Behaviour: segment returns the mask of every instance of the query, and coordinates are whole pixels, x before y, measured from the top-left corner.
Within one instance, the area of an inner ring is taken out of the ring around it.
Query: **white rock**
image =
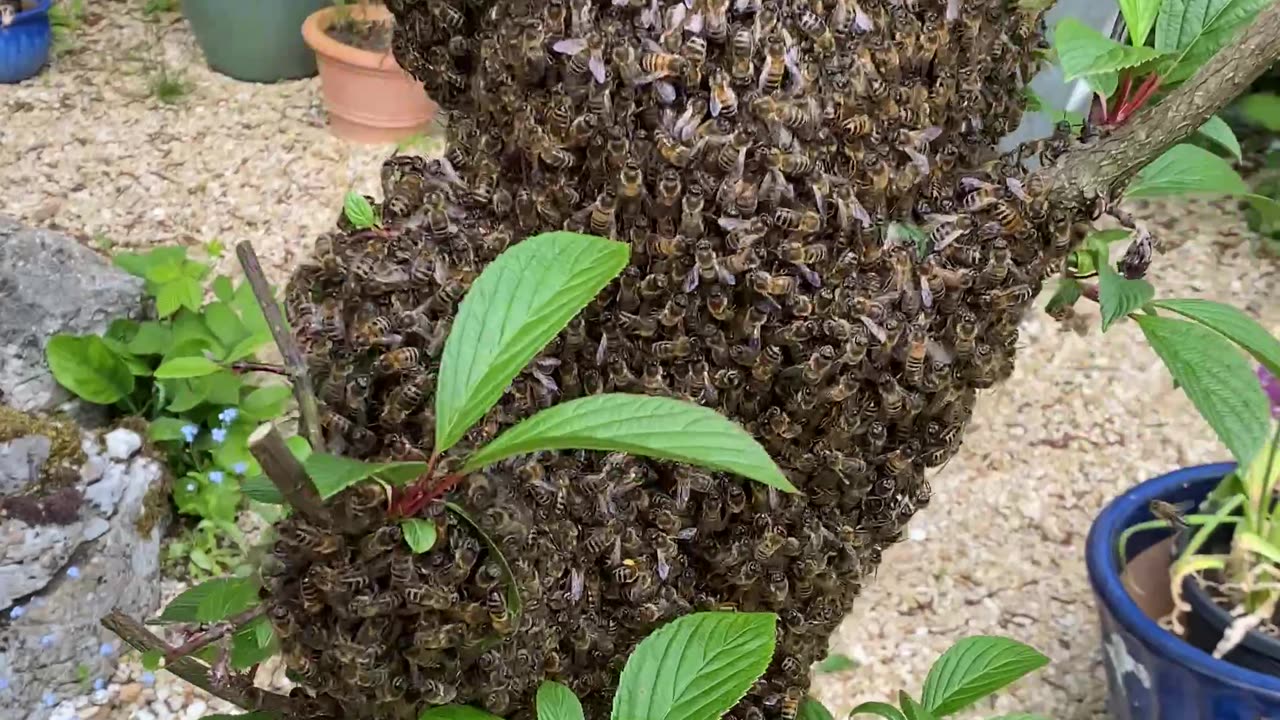
[[[203,718],[208,708],[207,704],[204,700],[196,699],[187,707],[184,714],[187,720],[199,720]]]
[[[133,716],[132,720],[157,720],[157,716],[151,710],[143,708],[136,711]]]
[[[126,460],[133,456],[141,447],[143,439],[135,432],[125,428],[118,428],[108,433],[104,438],[107,450],[107,455],[113,459]]]
[[[909,539],[912,541],[921,542],[927,539],[928,534],[925,528],[921,527],[911,527],[909,531]]]

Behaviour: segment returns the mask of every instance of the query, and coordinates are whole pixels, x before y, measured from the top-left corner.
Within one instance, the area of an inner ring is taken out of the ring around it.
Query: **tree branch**
[[[302,464],[294,457],[274,424],[268,422],[262,424],[252,432],[247,440],[249,451],[259,463],[263,472],[276,487],[290,507],[307,519],[325,527],[332,526],[332,517],[318,491],[309,478]]]
[[[203,647],[219,640],[231,632],[236,630],[263,615],[264,610],[263,606],[257,606],[225,621],[216,624],[205,632],[197,633],[181,646],[168,650],[164,657],[166,664],[171,663],[178,659],[192,654]]]
[[[324,452],[324,442],[320,422],[318,405],[304,355],[290,332],[263,272],[251,243],[241,241],[236,248],[236,253],[257,301],[261,307],[271,332],[284,360],[285,368],[291,380],[292,389],[299,406],[301,432],[315,452]]]
[[[1052,182],[1051,204],[1087,208],[1099,197],[1109,202],[1141,168],[1193,133],[1223,107],[1246,90],[1252,82],[1280,58],[1280,3],[1273,3],[1260,12],[1252,25],[1239,31],[1234,44],[1224,47],[1190,79],[1161,101],[1138,112],[1129,123],[1093,144],[1068,151],[1054,166],[1043,171]]]

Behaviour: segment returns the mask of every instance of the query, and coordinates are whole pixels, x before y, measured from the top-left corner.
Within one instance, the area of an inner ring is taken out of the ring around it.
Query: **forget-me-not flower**
[[[186,485],[186,490],[189,492],[195,492],[197,488],[196,484],[193,482],[191,482]]]
[[[144,671],[140,677],[140,681],[144,686],[149,687],[153,686],[156,679],[154,673],[150,671]]]
[[[110,642],[105,642],[100,645],[99,654],[104,657],[107,657],[113,654],[114,650],[114,646]]]
[[[243,462],[238,462],[233,465],[233,471],[238,475],[244,476],[248,468],[247,463]]]
[[[49,633],[42,636],[39,641],[41,646],[47,648],[52,646],[56,640],[56,636],[52,633]]]
[[[212,440],[217,444],[220,444],[224,442],[228,433],[225,428],[216,428],[211,431]]]
[[[198,434],[199,430],[198,426],[191,424],[187,424],[180,429],[183,436],[188,443],[194,442],[194,441]]]
[[[42,697],[42,702],[46,707],[51,708],[58,704],[56,696],[51,691],[46,691]]]
[[[76,566],[72,566],[66,569],[66,574],[68,578],[74,579],[78,579],[81,575],[80,569]]]
[[[25,614],[26,610],[24,606],[18,605],[13,607],[10,611],[9,615],[11,620],[16,620],[20,618]]]
[[[105,678],[96,678],[93,684],[94,691],[101,691],[105,689],[107,684]]]
[[[235,408],[227,408],[219,413],[218,418],[224,426],[232,423],[238,415],[238,410]]]
[[[224,481],[225,477],[223,472],[219,471],[210,471],[207,476],[210,482],[214,484],[220,484]]]

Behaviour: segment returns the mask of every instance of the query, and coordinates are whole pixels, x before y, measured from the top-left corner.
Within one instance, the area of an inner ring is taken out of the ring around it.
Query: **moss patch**
[[[24,495],[46,495],[75,483],[79,476],[78,470],[87,459],[81,447],[81,430],[75,422],[65,417],[34,415],[0,404],[0,442],[6,442],[26,436],[41,435],[49,438],[51,442],[50,455],[40,469],[38,480],[25,491]]]

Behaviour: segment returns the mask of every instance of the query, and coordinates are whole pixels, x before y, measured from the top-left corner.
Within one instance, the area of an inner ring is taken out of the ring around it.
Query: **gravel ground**
[[[1033,644],[1054,662],[973,717],[1025,709],[1063,720],[1100,717],[1105,693],[1092,600],[1085,577],[1083,546],[1090,520],[1103,503],[1133,483],[1179,466],[1222,459],[1225,454],[1130,324],[1099,337],[1095,316],[1090,334],[1081,337],[1038,315],[1027,321],[1017,372],[1011,380],[983,397],[961,453],[933,478],[934,501],[911,525],[910,540],[886,553],[884,564],[832,644],[860,664],[853,670],[819,677],[815,693],[835,710],[919,688],[932,659],[959,637],[1001,633]],[[378,163],[392,148],[350,146],[325,132],[316,79],[266,86],[241,83],[209,72],[182,20],[173,14],[145,23],[135,2],[95,0],[73,47],[42,75],[19,86],[0,86],[1,211],[33,224],[59,228],[101,249],[252,240],[273,280],[282,281],[316,234],[333,222],[344,190],[375,191]],[[1242,223],[1235,213],[1210,204],[1135,208],[1142,218],[1178,217],[1181,225],[1163,229],[1169,252],[1158,258],[1151,277],[1164,296],[1198,296],[1245,305],[1273,329],[1280,328],[1276,266],[1251,258]],[[57,707],[58,718],[193,718],[227,708],[163,674],[153,680],[133,661],[125,661],[100,690]],[[190,84],[190,93],[171,106],[150,98],[147,85],[162,61]],[[258,678],[265,683],[283,682],[279,668],[265,667]]]

